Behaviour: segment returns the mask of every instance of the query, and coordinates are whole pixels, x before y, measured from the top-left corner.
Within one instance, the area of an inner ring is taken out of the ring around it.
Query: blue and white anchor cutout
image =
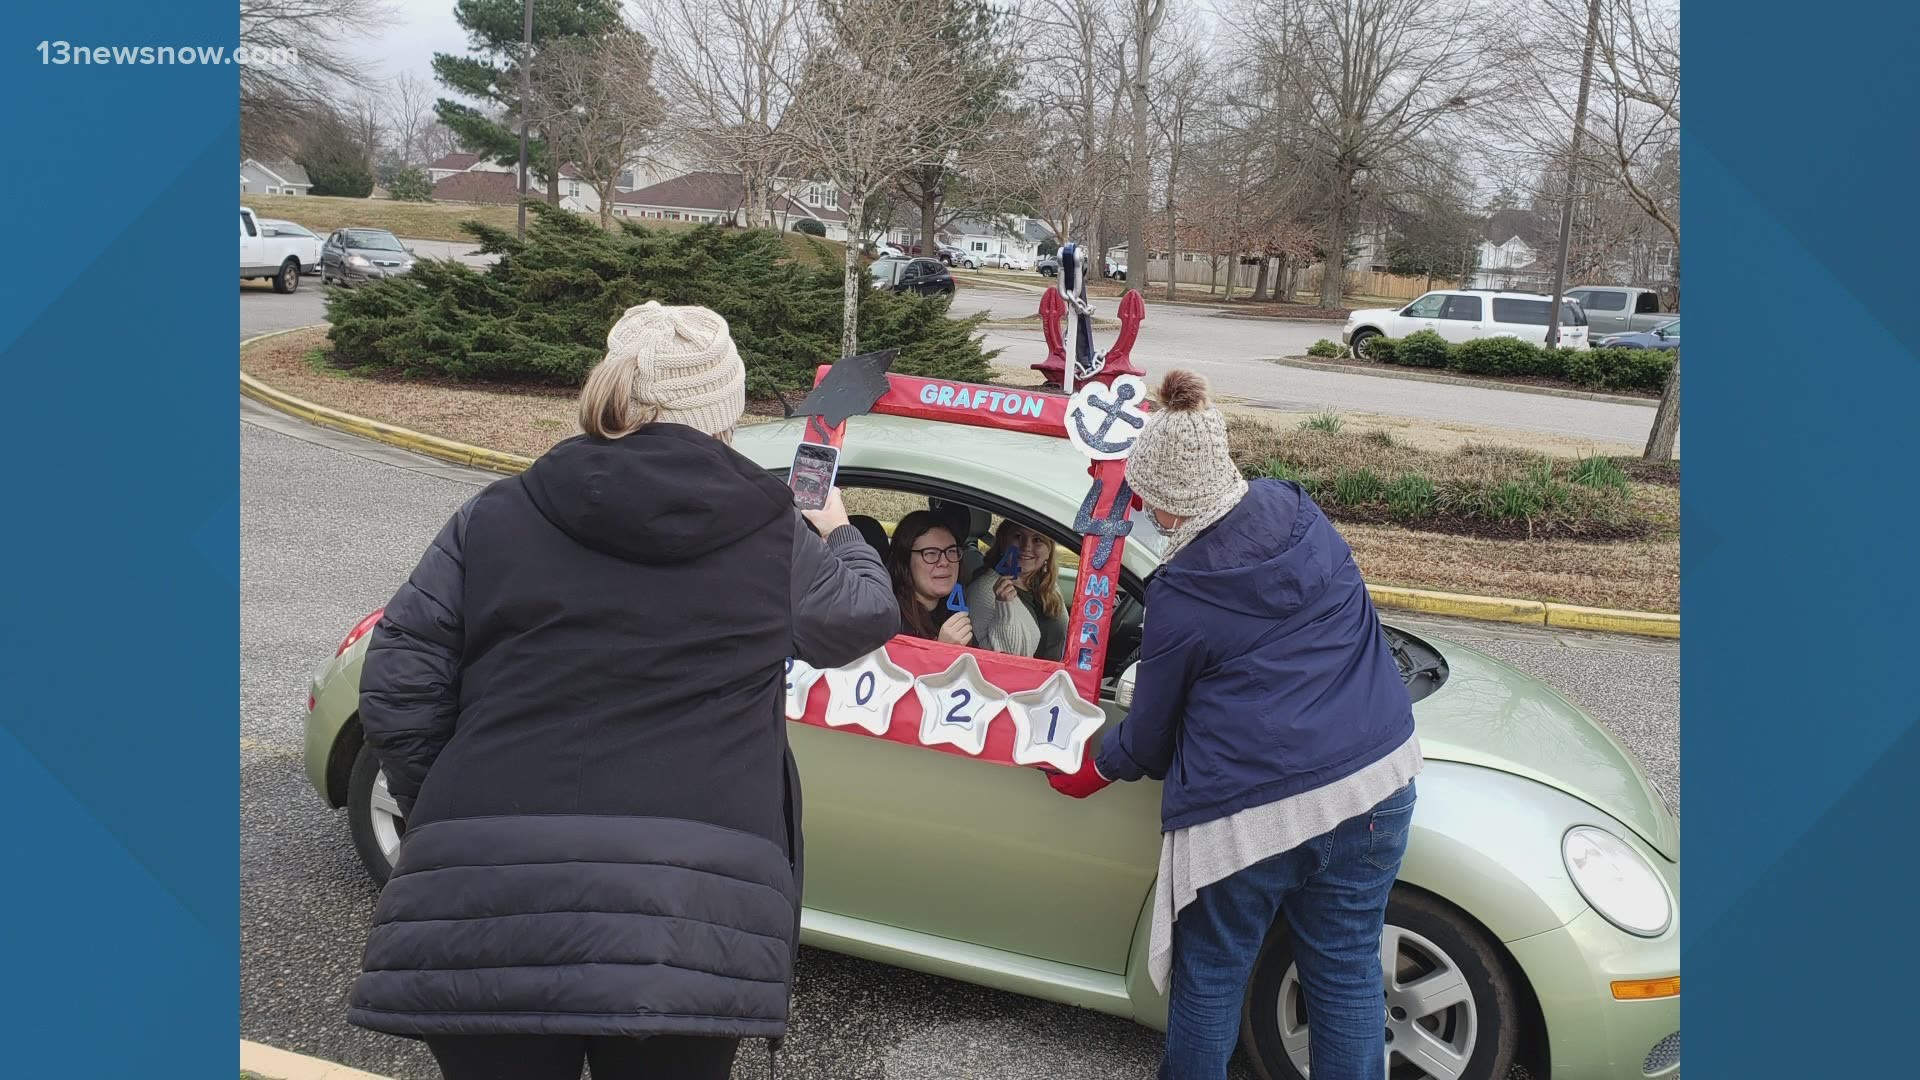
[[[811,689],[822,675],[822,671],[792,657],[786,659],[784,678],[784,714],[788,720],[799,720],[804,717]]]
[[[1080,697],[1066,669],[1054,671],[1039,687],[1009,696],[1007,707],[1015,725],[1016,736],[1012,753],[1014,762],[1020,765],[1046,765],[1068,774],[1077,773],[1081,767],[1087,742],[1103,725],[1105,718],[1103,710]]]
[[[1144,406],[1148,397],[1146,385],[1138,376],[1122,375],[1114,378],[1110,387],[1099,383],[1087,383],[1073,393],[1066,410],[1066,434],[1073,445],[1090,459],[1107,460],[1128,457],[1145,424],[1147,416]]]
[[[830,694],[824,720],[831,727],[859,727],[875,735],[885,735],[889,729],[894,705],[914,687],[914,676],[889,660],[883,648],[870,653],[851,664],[825,671]]]
[[[978,756],[985,748],[990,722],[1006,708],[1009,698],[1005,693],[987,681],[973,655],[962,653],[943,673],[918,679],[913,686],[922,710],[919,739],[922,745],[952,745],[971,755]]]

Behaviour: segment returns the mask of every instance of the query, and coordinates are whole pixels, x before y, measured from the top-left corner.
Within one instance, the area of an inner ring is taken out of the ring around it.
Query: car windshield
[[[391,233],[379,230],[349,230],[344,234],[347,246],[355,248],[386,251],[404,251],[402,245]]]
[[[1659,328],[1660,332],[1664,333],[1667,337],[1679,337],[1681,332],[1680,325],[1680,321],[1676,320]]]

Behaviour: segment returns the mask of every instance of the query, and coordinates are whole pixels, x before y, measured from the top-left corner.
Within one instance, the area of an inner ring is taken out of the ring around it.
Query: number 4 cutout
[[[920,678],[913,687],[923,711],[918,738],[923,745],[952,745],[971,755],[978,756],[984,749],[991,721],[1005,708],[1009,697],[986,680],[973,655],[964,652],[942,674]]]

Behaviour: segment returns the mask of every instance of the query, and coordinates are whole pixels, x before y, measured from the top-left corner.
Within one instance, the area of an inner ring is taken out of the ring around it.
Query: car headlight
[[[1574,884],[1585,900],[1604,918],[1626,932],[1645,937],[1659,936],[1671,925],[1672,903],[1658,874],[1643,856],[1615,835],[1594,826],[1578,826],[1569,830],[1563,839],[1563,861]]]
[[[356,254],[357,255],[350,255],[346,260],[349,265],[362,268],[371,267],[370,261],[364,257]]]

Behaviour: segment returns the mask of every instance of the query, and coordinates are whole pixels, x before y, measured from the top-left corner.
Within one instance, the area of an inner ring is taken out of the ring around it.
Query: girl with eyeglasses
[[[973,622],[968,612],[952,610],[947,602],[960,577],[961,553],[958,541],[945,522],[931,510],[916,510],[904,516],[894,530],[889,561],[894,590],[901,610],[901,634],[965,646],[975,645]]]

